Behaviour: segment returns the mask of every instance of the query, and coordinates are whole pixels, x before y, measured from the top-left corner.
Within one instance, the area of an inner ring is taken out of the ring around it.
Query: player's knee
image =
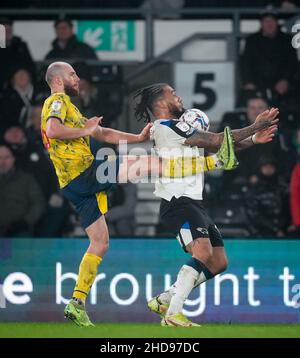
[[[226,270],[228,266],[228,259],[226,258],[223,259],[222,272]]]
[[[98,252],[102,254],[98,256],[102,256],[108,251],[109,247],[109,242],[108,238],[99,237],[95,236],[90,240],[91,246],[94,248],[92,249],[97,251]]]
[[[106,253],[108,251],[109,247],[109,242],[107,241],[108,242],[103,242],[99,244],[99,248],[101,248],[102,252]]]
[[[217,269],[218,273],[217,271],[218,274],[223,272],[227,269],[228,265],[228,259],[225,257],[221,259],[218,263]]]
[[[97,243],[93,245],[93,251],[97,253],[98,256],[103,257],[105,255],[109,248],[109,244],[107,243]]]
[[[204,247],[194,250],[193,251],[193,257],[194,257],[204,263],[206,263],[210,261],[212,259],[213,255],[213,251],[211,247]]]

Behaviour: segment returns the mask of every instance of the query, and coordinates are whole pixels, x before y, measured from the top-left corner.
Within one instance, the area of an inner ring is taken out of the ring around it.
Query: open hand
[[[93,117],[89,119],[88,119],[86,123],[84,128],[87,130],[87,135],[92,135],[97,128],[98,128],[99,124],[101,124],[103,117]]]
[[[278,123],[279,119],[277,118],[279,113],[279,112],[278,108],[272,108],[269,110],[267,110],[261,113],[257,116],[254,125],[255,123],[255,127],[256,131],[260,131],[261,130],[272,126]]]
[[[143,129],[139,135],[139,141],[142,142],[148,140],[149,140],[150,136],[150,130],[153,125],[152,123],[148,123]]]
[[[272,141],[278,129],[277,125],[275,124],[268,128],[260,131],[255,134],[255,142],[258,144],[262,144],[267,143]]]

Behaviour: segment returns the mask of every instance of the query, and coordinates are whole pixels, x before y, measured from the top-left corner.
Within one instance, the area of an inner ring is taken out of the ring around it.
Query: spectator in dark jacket
[[[46,200],[49,200],[51,195],[58,191],[58,184],[53,165],[48,156],[45,152],[42,146],[28,141],[24,131],[21,127],[9,127],[4,134],[4,140],[14,152],[16,159],[15,163],[17,168],[32,174],[35,178],[43,193]]]
[[[15,158],[13,153],[9,147],[5,145],[0,145],[0,231],[0,237],[33,236],[35,226],[42,214],[45,208],[45,201],[42,193],[34,177],[20,170],[15,168]]]
[[[1,50],[1,60],[0,83],[0,90],[9,79],[14,71],[17,67],[21,67],[26,69],[30,72],[31,76],[35,76],[35,65],[32,59],[30,52],[26,43],[19,37],[13,35],[13,21],[6,19],[0,20],[0,24],[2,24],[5,26],[6,38],[6,46],[5,50]]]
[[[96,60],[97,57],[93,49],[88,45],[84,43],[79,41],[75,35],[73,29],[73,23],[69,20],[63,19],[55,21],[55,29],[57,37],[52,44],[52,50],[46,55],[46,59],[51,60],[49,59],[61,60],[72,59],[76,60],[77,59]]]
[[[33,175],[42,191],[47,203],[44,216],[41,219],[35,231],[37,236],[46,237],[56,237],[61,235],[66,225],[67,219],[68,219],[69,207],[66,201],[60,192],[57,179],[53,165],[42,144],[40,133],[39,136],[39,140],[36,134],[35,141],[30,142],[27,138],[24,131],[21,127],[10,127],[5,133],[4,137],[5,141],[13,149],[16,156],[16,168],[19,168]],[[37,116],[38,110],[35,106],[36,109],[33,113]],[[40,118],[41,113],[39,113],[39,127],[40,125]],[[30,120],[35,119],[31,114]]]
[[[33,85],[31,76],[27,69],[19,68],[13,75],[9,85],[3,92],[0,96],[1,119],[0,126],[0,130],[2,133],[8,128],[12,126],[21,126],[24,128],[26,127],[27,121],[28,116],[31,110],[32,103],[34,102],[36,94]]]
[[[289,221],[288,194],[288,187],[278,174],[275,159],[270,157],[264,157],[259,160],[260,168],[257,180],[249,189],[246,196],[246,210],[249,221],[249,232],[255,236],[283,236]]]
[[[259,90],[266,91],[268,88],[273,94],[279,98],[288,94],[294,81],[297,70],[297,56],[296,51],[292,46],[290,36],[280,31],[276,13],[270,11],[262,14],[261,19],[261,30],[247,38],[244,52],[242,60],[242,68],[243,86],[245,90]]]
[[[264,145],[265,146],[257,145],[253,146],[244,151],[237,152],[237,156],[240,164],[236,170],[223,172],[223,184],[226,188],[238,183],[243,184],[247,184],[249,180],[252,177],[257,174],[259,168],[258,165],[258,158],[265,156],[273,156],[278,159],[277,168],[280,173],[289,173],[293,165],[290,161],[290,157],[289,153],[285,152],[281,146],[282,142],[281,137],[281,132],[273,140],[273,141]],[[219,130],[221,133],[225,127],[230,125],[231,129],[243,128],[254,123],[257,116],[268,108],[268,104],[263,98],[256,97],[248,99],[247,103],[247,108],[245,113],[235,113],[229,112],[225,114],[220,125]]]

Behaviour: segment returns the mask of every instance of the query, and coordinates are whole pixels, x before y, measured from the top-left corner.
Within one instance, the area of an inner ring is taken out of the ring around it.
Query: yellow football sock
[[[219,169],[219,161],[216,155],[212,155],[210,156],[204,157],[205,161],[205,170],[203,171],[210,171],[214,170]]]
[[[73,293],[73,297],[85,301],[86,298],[95,279],[98,271],[98,267],[103,259],[95,254],[90,253],[86,253],[83,257],[79,268],[79,272],[77,282]]]
[[[210,171],[214,170],[219,169],[218,158],[214,155],[204,157],[180,157],[173,159],[163,159],[163,177],[179,178],[193,175],[197,174],[201,172]]]

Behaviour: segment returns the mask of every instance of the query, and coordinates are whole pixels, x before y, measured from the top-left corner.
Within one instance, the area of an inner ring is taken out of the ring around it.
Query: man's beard
[[[185,111],[185,110],[183,107],[181,110],[174,105],[169,105],[168,108],[169,106],[169,111],[173,118],[179,119],[181,116]]]
[[[64,86],[64,90],[67,95],[71,97],[75,97],[78,96],[79,92],[78,89],[76,89],[68,84],[65,84]]]

